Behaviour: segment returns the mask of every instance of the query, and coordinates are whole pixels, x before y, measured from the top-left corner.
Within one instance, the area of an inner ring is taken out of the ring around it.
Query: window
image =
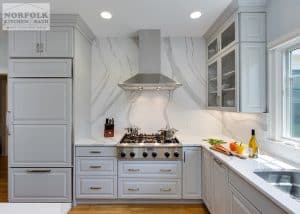
[[[294,47],[288,50],[286,60],[287,64],[286,69],[286,76],[284,85],[285,90],[283,102],[283,116],[284,122],[283,133],[284,137],[289,138],[300,139],[300,46]]]

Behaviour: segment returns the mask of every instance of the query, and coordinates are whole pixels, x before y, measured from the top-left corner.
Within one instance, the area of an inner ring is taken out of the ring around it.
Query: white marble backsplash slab
[[[115,117],[115,127],[117,132],[121,132],[126,127],[130,125],[135,125],[146,131],[151,132],[166,126],[168,123],[173,127],[186,134],[201,135],[221,135],[221,112],[205,110],[206,100],[206,65],[205,42],[203,38],[192,38],[188,37],[172,38],[167,37],[162,39],[162,51],[161,55],[162,59],[161,72],[184,85],[175,91],[170,97],[168,92],[161,91],[155,92],[126,92],[119,88],[117,84],[125,80],[138,72],[138,47],[136,38],[101,38],[93,45],[93,49],[91,91],[92,95],[91,106],[91,123],[92,137],[97,139],[101,138],[103,134],[104,122],[106,117]]]

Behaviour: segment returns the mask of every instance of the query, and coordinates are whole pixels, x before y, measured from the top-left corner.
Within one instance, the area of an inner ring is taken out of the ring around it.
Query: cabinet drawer
[[[76,156],[81,157],[79,156],[86,157],[90,156],[93,157],[97,156],[108,157],[115,157],[116,155],[116,148],[114,147],[76,147]]]
[[[176,178],[180,178],[181,176],[181,162],[179,161],[139,161],[141,162],[133,161],[135,162],[129,161],[119,161],[118,171],[119,177],[161,177]]]
[[[9,168],[9,179],[10,183],[9,194],[9,202],[71,202],[71,186],[72,182],[71,175],[71,168]]]
[[[60,77],[71,77],[72,69],[72,63],[71,59],[13,59],[9,60],[9,77],[53,77],[51,78]]]
[[[177,199],[181,198],[181,184],[180,180],[176,179],[173,180],[169,179],[133,179],[119,179],[118,187],[119,197],[120,198],[149,198],[172,199]]]
[[[86,176],[82,177],[76,177],[76,197],[79,198],[103,198],[107,199],[112,198],[116,198],[117,196],[117,178],[116,176],[112,177],[108,177],[104,176],[100,177],[96,176]]]
[[[80,157],[76,158],[76,174],[79,175],[116,175],[117,170],[117,160],[114,158],[108,158],[90,157]]]

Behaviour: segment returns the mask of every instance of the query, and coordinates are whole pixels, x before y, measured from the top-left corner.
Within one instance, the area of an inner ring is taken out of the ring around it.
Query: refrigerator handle
[[[6,123],[8,135],[11,135],[11,130],[12,132],[11,127],[11,111],[7,111],[6,118]]]

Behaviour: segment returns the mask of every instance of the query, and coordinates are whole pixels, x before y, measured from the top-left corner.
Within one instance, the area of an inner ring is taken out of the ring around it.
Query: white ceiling
[[[229,4],[232,0],[45,0],[34,1],[30,0],[0,0],[0,2],[50,2],[51,12],[54,13],[78,13],[90,27],[97,37],[113,36],[130,36],[135,34],[138,29],[161,29],[162,34],[165,36],[202,36],[209,27]],[[105,20],[99,17],[100,12],[105,10],[110,11],[113,15],[112,20]],[[197,10],[201,11],[202,15],[200,19],[194,20],[189,18],[190,13]]]

